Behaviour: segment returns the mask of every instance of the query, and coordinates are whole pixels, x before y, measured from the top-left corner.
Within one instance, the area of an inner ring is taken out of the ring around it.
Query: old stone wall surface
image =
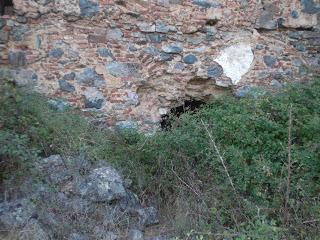
[[[0,18],[0,78],[13,78],[18,86],[32,86],[37,90],[55,98],[65,99],[69,104],[91,111],[96,111],[101,119],[109,126],[134,127],[144,130],[153,129],[168,110],[190,99],[205,101],[230,88],[240,95],[251,86],[258,85],[278,89],[283,83],[311,78],[314,73],[320,72],[320,0],[147,0],[13,0],[15,14],[11,16],[5,15]]]

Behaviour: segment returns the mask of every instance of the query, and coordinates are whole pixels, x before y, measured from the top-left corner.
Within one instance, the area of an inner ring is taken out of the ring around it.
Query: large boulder
[[[49,231],[46,231],[36,219],[30,219],[24,227],[20,233],[18,237],[18,240],[51,240],[52,238],[48,232]]]
[[[142,208],[137,210],[137,212],[139,217],[139,221],[142,226],[147,226],[154,225],[159,223],[159,214],[156,208],[152,207],[148,207],[146,208]]]
[[[68,240],[89,240],[89,237],[83,234],[75,233],[73,233],[69,235]]]
[[[59,155],[53,155],[36,161],[34,170],[39,172],[36,187],[24,191],[18,185],[16,190],[26,197],[17,200],[0,202],[0,240],[3,232],[9,231],[15,233],[18,239],[32,239],[39,240],[60,239],[79,240],[94,239],[115,240],[120,238],[117,234],[125,228],[119,229],[119,225],[128,229],[138,229],[128,232],[121,232],[130,239],[143,239],[143,231],[147,226],[159,223],[158,211],[153,207],[142,207],[137,196],[128,189],[129,180],[124,181],[120,174],[104,161],[92,162],[82,157],[64,158]]]
[[[110,167],[102,167],[93,170],[85,179],[81,181],[77,187],[79,192],[81,196],[90,200],[93,202],[110,202],[114,200],[118,200],[126,196],[126,191],[124,187],[122,178],[116,170]]]
[[[47,181],[52,184],[58,184],[63,182],[71,178],[71,176],[68,171],[67,172],[66,166],[61,156],[59,155],[52,155],[47,158],[44,158],[39,161],[39,169]]]
[[[25,199],[21,199],[9,202],[4,202],[0,203],[0,230],[11,230],[9,229],[23,227],[34,214],[36,209],[35,210],[35,206],[29,199],[23,198]]]
[[[128,239],[131,240],[144,240],[143,233],[142,231],[135,229],[131,229],[130,231],[129,229],[128,235]]]

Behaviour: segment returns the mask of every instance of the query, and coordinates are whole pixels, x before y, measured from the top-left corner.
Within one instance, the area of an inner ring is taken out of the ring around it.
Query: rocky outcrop
[[[319,56],[320,40],[319,26],[320,2],[315,0],[265,0],[261,1],[249,0],[237,0],[233,1],[221,0],[165,0],[139,1],[57,0],[38,1],[34,0],[13,0],[15,13],[13,16],[5,15],[0,18],[0,78],[15,79],[23,87],[30,85],[36,90],[55,97],[64,99],[72,105],[88,110],[100,111],[105,125],[114,126],[136,127],[142,130],[149,130],[157,127],[163,112],[167,112],[189,100],[206,101],[227,89],[236,90],[243,87],[262,86],[270,89],[288,82],[307,80],[320,70]],[[69,73],[72,78],[66,78]]]
[[[144,239],[144,231],[146,227],[160,223],[158,212],[155,207],[143,207],[139,202],[137,196],[128,189],[123,178],[118,172],[104,161],[93,163],[82,158],[63,158],[59,155],[53,155],[47,158],[40,159],[35,166],[35,170],[38,174],[38,181],[34,183],[35,179],[31,179],[36,187],[26,187],[27,191],[17,185],[15,190],[20,192],[21,197],[14,199],[1,199],[0,204],[0,238],[12,233],[18,239],[90,239]],[[30,180],[24,184],[30,184]]]

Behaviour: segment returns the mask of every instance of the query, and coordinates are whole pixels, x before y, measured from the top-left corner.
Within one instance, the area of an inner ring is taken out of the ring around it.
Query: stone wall
[[[25,87],[29,86],[54,98],[64,99],[70,104],[91,112],[97,112],[97,117],[108,126],[129,127],[137,127],[142,130],[154,129],[163,115],[171,108],[175,107],[190,99],[205,101],[227,89],[231,89],[241,97],[253,84],[271,88],[280,88],[286,82],[309,79],[320,70],[320,0],[152,0],[148,1],[136,0],[13,0],[15,15],[3,15],[0,20],[0,78],[13,78],[17,86]]]

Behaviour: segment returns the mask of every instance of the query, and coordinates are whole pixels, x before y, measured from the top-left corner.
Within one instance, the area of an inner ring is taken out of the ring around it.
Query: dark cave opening
[[[13,0],[0,0],[0,14],[3,15],[13,15],[13,9],[14,5],[13,4]]]
[[[172,128],[172,122],[174,118],[179,118],[183,113],[190,112],[196,112],[199,108],[205,104],[205,103],[206,102],[193,99],[189,100],[187,100],[181,105],[170,109],[169,113],[161,116],[161,122],[160,120],[161,129],[164,130],[168,130]]]
[[[220,20],[216,19],[210,19],[206,21],[206,25],[209,26],[215,26],[218,22]]]

